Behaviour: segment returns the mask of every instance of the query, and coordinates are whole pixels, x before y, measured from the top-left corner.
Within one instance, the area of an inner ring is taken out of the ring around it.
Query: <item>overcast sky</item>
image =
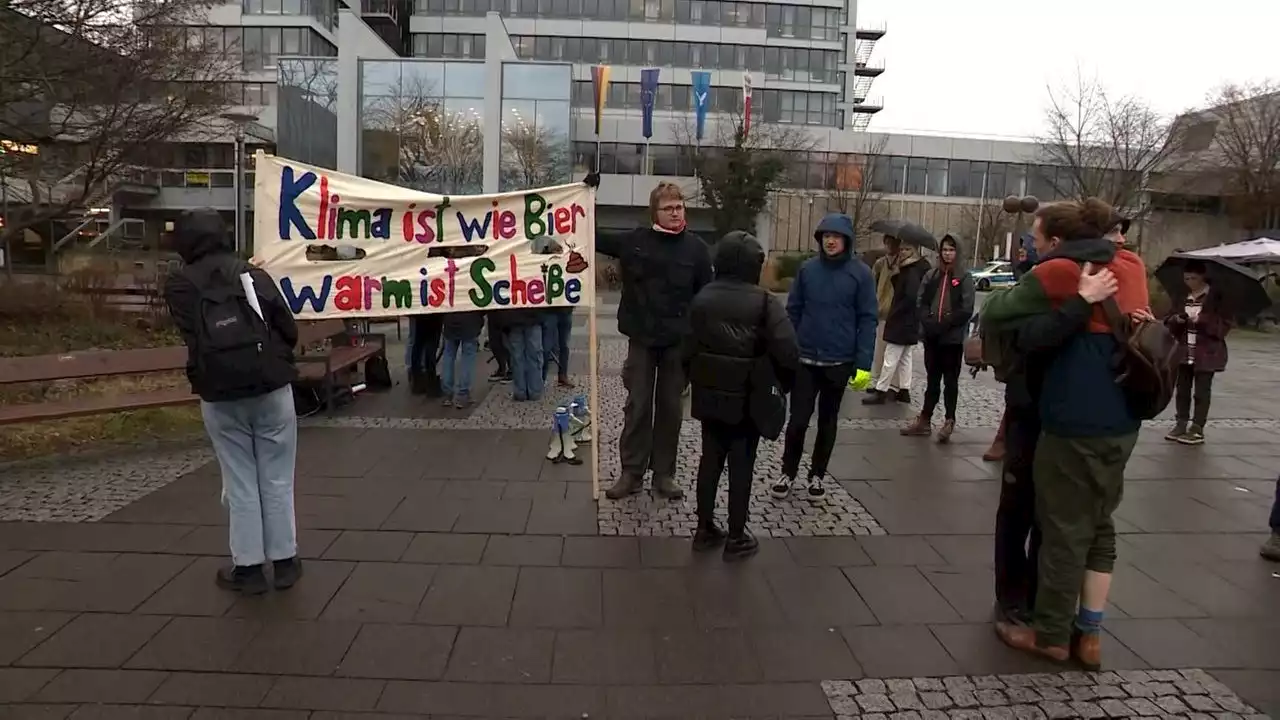
[[[858,0],[858,25],[887,24],[888,33],[877,45],[873,57],[887,68],[869,94],[882,99],[885,109],[873,119],[870,130],[893,131],[921,130],[970,135],[1033,137],[1041,132],[1047,85],[1074,81],[1077,66],[1089,77],[1096,75],[1114,92],[1140,94],[1159,110],[1174,113],[1203,104],[1207,92],[1225,80],[1280,78],[1280,48],[1274,40],[1280,30],[1280,0],[1213,0],[1209,2],[1157,0]]]

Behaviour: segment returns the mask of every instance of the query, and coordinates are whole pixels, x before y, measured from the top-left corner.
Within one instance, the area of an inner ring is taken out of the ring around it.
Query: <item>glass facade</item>
[[[472,194],[481,193],[483,174],[483,133],[485,73],[482,62],[434,62],[422,60],[397,60],[393,61],[360,61],[361,172],[364,177],[435,193]]]
[[[287,58],[279,60],[277,72],[277,148],[281,156],[325,168],[337,169],[337,127],[338,73],[336,60],[307,58]]]
[[[559,184],[570,181],[572,167],[570,153],[572,128],[570,112],[571,67],[565,64],[507,63],[503,67],[502,92],[502,117],[499,190],[508,191]]]
[[[839,39],[840,27],[847,22],[847,4],[842,8],[811,7],[777,3],[745,2],[730,0],[415,0],[414,14],[437,16],[441,15],[482,16],[491,10],[510,17],[581,19],[585,17],[600,20],[705,25],[746,28],[764,28],[771,37],[834,41]]]
[[[1029,194],[1043,200],[1056,200],[1068,197],[1064,190],[1074,187],[1070,169],[1056,166],[884,155],[872,161],[871,191],[888,195],[908,194],[936,197],[993,198]],[[793,158],[787,189],[826,190],[837,186],[837,177],[843,167],[864,167],[864,158],[852,153],[809,152],[806,157]],[[643,174],[644,143],[607,143],[600,144],[600,172],[607,174]],[[693,158],[689,147],[654,143],[648,148],[653,175],[694,177]],[[573,147],[573,173],[587,173],[595,161],[597,145],[593,142],[574,142]],[[717,148],[703,147],[703,154],[719,152]]]

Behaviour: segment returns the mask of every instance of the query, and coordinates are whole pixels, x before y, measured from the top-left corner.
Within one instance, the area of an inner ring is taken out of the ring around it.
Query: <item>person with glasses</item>
[[[618,313],[619,332],[628,337],[628,350],[622,374],[627,393],[620,445],[621,475],[605,494],[616,501],[642,490],[646,471],[653,470],[653,493],[668,499],[681,499],[685,494],[676,481],[677,448],[683,413],[682,395],[686,386],[682,358],[682,343],[690,331],[690,307],[695,294],[713,278],[709,246],[686,227],[685,196],[677,184],[662,182],[650,194],[651,225],[624,232],[596,231],[596,251],[618,259],[622,278],[622,290]],[[584,182],[598,188],[599,173],[591,173]]]

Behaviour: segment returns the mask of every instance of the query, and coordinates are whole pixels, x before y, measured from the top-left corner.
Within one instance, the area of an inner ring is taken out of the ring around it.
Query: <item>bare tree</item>
[[[700,199],[712,210],[713,222],[718,233],[740,230],[754,231],[757,217],[766,210],[771,193],[787,186],[795,169],[803,167],[808,153],[817,147],[816,141],[800,126],[760,122],[755,116],[748,130],[744,130],[743,115],[739,112],[724,113],[712,126],[711,138],[701,145],[696,142],[692,123],[676,127],[677,142],[692,159],[695,174],[699,181]]]
[[[419,77],[410,77],[399,81],[388,95],[377,98],[367,110],[368,123],[374,130],[366,129],[366,145],[372,140],[387,150],[389,163],[379,171],[385,180],[434,193],[474,193],[480,191],[483,169],[483,129],[479,115],[449,108],[430,81]]]
[[[873,139],[867,135],[867,147],[859,153],[842,154],[827,176],[828,208],[848,215],[853,219],[856,232],[860,235],[870,231],[870,226],[877,218],[883,193],[875,189],[874,175],[888,141],[888,135],[881,135]]]
[[[1002,199],[988,199],[982,202],[965,206],[961,213],[961,222],[960,233],[965,241],[973,243],[972,247],[966,248],[963,261],[979,265],[984,261],[993,257],[997,250],[1003,255],[1007,233],[1014,231],[1014,217],[1002,209]]]
[[[570,170],[569,147],[567,135],[541,123],[523,120],[502,124],[502,153],[501,172],[504,189],[530,189],[561,183],[568,179]]]
[[[1158,113],[1142,100],[1131,96],[1113,96],[1097,81],[1077,75],[1075,86],[1049,92],[1045,134],[1038,139],[1040,153],[1039,164],[1057,166],[1058,172],[1049,181],[1059,196],[1079,199],[1097,197],[1134,215],[1146,213],[1144,197],[1152,172],[1170,174],[1176,171],[1179,144],[1170,119]]]
[[[1212,175],[1220,175],[1222,191],[1227,200],[1227,211],[1247,230],[1261,230],[1280,226],[1280,85],[1269,80],[1257,83],[1225,85],[1212,93],[1209,98],[1210,108],[1200,115],[1199,121],[1212,124],[1212,140],[1196,165]]]
[[[206,16],[210,0],[150,0],[142,4],[131,0],[9,0],[0,11],[0,136],[30,151],[6,154],[9,200],[27,207],[0,232],[3,240],[75,211],[107,201],[117,183],[148,163],[153,147],[188,132],[204,128],[227,107],[225,85],[232,77],[239,48],[205,46],[200,28],[183,28]]]

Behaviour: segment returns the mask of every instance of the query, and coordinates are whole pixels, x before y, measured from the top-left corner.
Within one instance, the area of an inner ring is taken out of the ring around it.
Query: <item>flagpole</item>
[[[985,203],[987,191],[988,175],[988,171],[984,170],[980,201],[974,241],[973,266],[976,268],[979,254],[979,246],[981,242],[981,236],[983,220],[985,212]]]

